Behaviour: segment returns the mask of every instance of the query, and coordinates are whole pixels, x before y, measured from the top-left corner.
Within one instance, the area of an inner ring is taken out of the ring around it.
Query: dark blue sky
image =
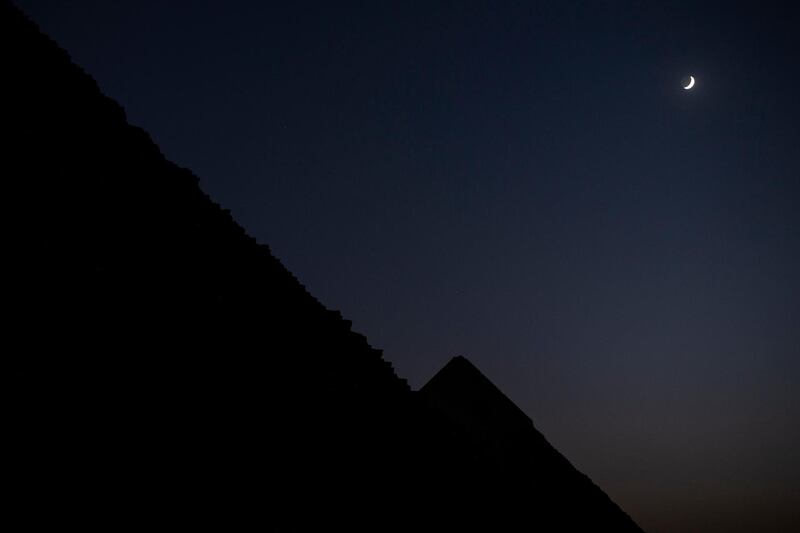
[[[268,2],[74,2],[18,0],[18,4],[126,109],[131,122],[148,130],[168,158],[195,171],[205,189],[286,264],[322,303],[342,311],[416,388],[456,353],[465,355],[530,415],[549,440],[649,531],[784,531],[789,523],[800,529],[800,278],[800,113],[797,9],[790,3],[623,2],[381,2],[272,5]],[[692,92],[680,87],[690,73],[698,80]]]

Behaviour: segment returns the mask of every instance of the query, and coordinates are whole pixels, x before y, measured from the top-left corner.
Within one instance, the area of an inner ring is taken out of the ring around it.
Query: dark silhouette
[[[470,477],[482,477],[480,486],[493,488],[476,497],[476,506],[482,499],[491,498],[491,505],[506,528],[514,531],[516,524],[526,524],[532,514],[536,516],[534,528],[547,523],[545,530],[586,531],[607,528],[614,531],[640,531],[638,527],[596,486],[554,449],[536,429],[529,418],[466,359],[460,356],[454,358],[419,391],[424,403],[444,418],[457,435],[460,443],[467,443],[465,448],[480,460],[473,459],[469,474],[459,486],[471,491]]]
[[[6,260],[7,333],[3,380],[6,401],[10,507],[30,527],[45,522],[109,529],[130,526],[199,526],[229,529],[253,524],[273,531],[502,530],[640,531],[628,517],[545,441],[526,417],[463,358],[455,358],[417,394],[339,313],[326,309],[270,254],[201,191],[193,173],[166,160],[144,131],[128,124],[121,106],[101,94],[95,82],[8,2],[0,2],[0,31],[3,77],[4,180],[8,241]]]

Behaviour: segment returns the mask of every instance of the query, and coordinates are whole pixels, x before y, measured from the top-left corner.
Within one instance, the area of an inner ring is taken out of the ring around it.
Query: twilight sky
[[[650,532],[800,531],[800,112],[799,7],[767,2],[418,2],[311,3],[15,0],[127,111],[130,122],[146,128],[168,158],[195,171],[205,190],[275,254],[326,306],[341,310],[417,389],[453,355],[466,355],[532,418],[548,439]],[[698,79],[693,91],[680,88],[690,73]]]

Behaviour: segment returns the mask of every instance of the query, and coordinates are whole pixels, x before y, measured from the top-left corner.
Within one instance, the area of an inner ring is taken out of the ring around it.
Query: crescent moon
[[[695,80],[693,76],[690,76],[690,80],[688,85],[683,87],[686,90],[688,90],[692,88],[695,84]]]

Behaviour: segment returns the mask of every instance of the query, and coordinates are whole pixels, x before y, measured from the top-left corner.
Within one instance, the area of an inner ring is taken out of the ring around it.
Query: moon
[[[692,89],[695,84],[695,80],[693,76],[690,76],[690,79],[689,84],[683,87],[685,90],[689,90]]]

